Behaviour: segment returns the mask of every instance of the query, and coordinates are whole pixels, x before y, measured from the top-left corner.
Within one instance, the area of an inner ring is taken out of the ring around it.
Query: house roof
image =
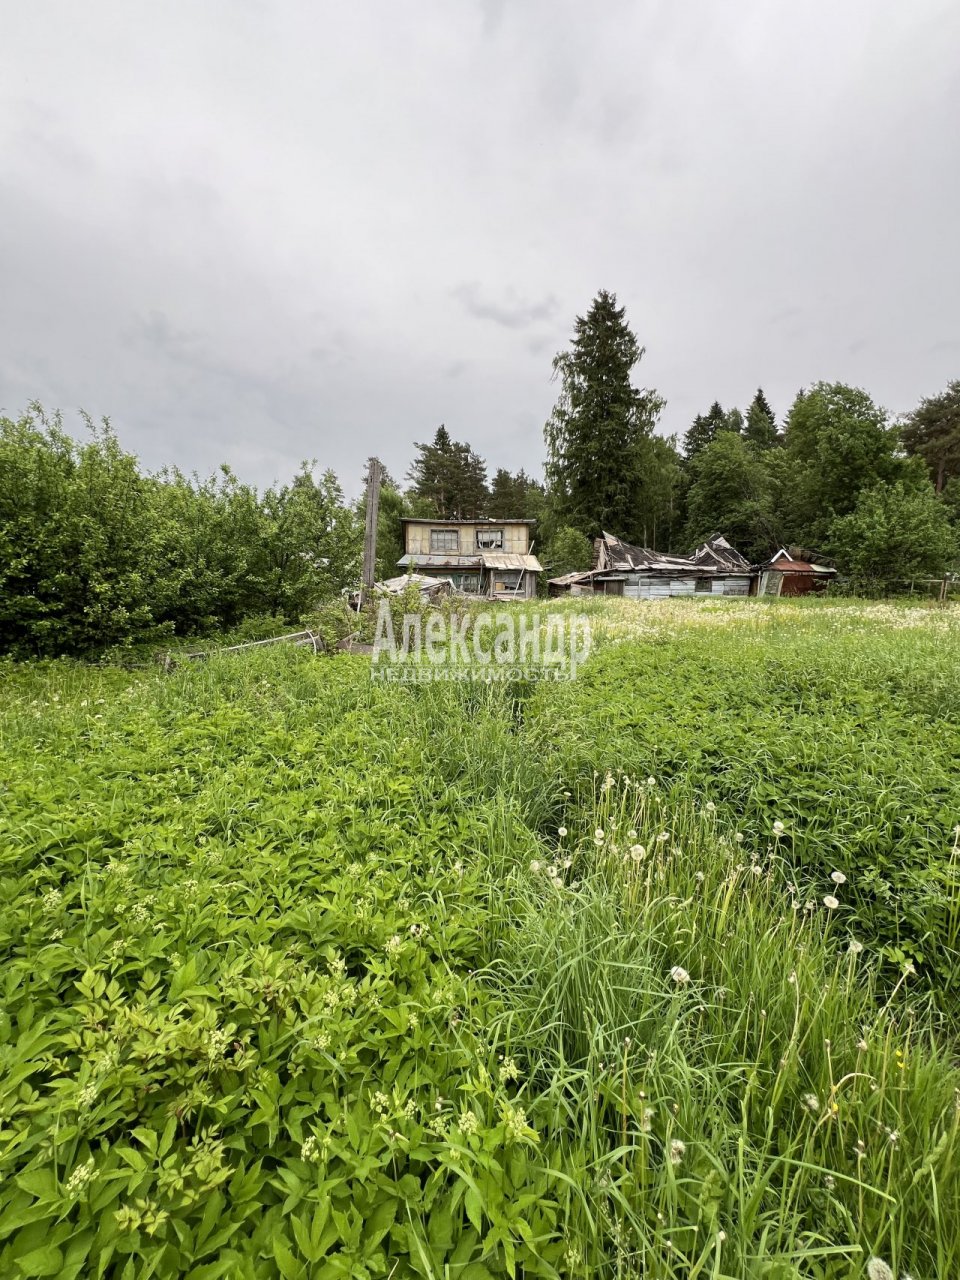
[[[485,567],[492,569],[507,570],[511,569],[538,572],[542,572],[542,566],[534,555],[528,554],[493,552],[482,551],[481,559]]]
[[[570,585],[575,583],[588,581],[592,579],[595,571],[589,570],[587,571],[573,571],[566,574],[551,578],[548,580],[551,585]]]
[[[505,525],[533,525],[537,522],[532,518],[505,518],[497,519],[489,517],[465,517],[461,519],[437,519],[427,516],[422,517],[401,517],[400,524],[410,523],[427,524],[434,526],[460,526],[465,524],[474,525],[490,525],[495,527]]]
[[[735,573],[750,572],[751,566],[744,556],[740,553],[720,534],[716,534],[692,552],[691,559],[698,567],[704,568],[711,566],[719,571]]]
[[[398,560],[398,566],[404,566],[414,565],[418,568],[437,568],[459,570],[474,570],[478,571],[483,567],[480,555],[462,555],[420,554],[416,555],[407,553]]]
[[[523,570],[542,573],[542,567],[535,556],[514,553],[492,552],[483,551],[474,555],[406,554],[399,559],[398,566],[406,566],[413,565],[417,568],[442,569],[461,571],[478,571],[482,568],[501,570]]]
[[[676,556],[633,545],[605,532],[596,542],[595,557],[595,568],[605,572],[646,570],[655,573],[711,575],[709,574],[748,574],[752,570],[749,562],[720,535],[715,535],[699,547],[688,557]]]
[[[604,570],[619,570],[656,569],[667,570],[677,568],[692,569],[691,561],[628,543],[605,531],[595,544],[595,567]]]
[[[795,558],[785,549],[781,548],[762,568],[784,572],[816,574],[834,574],[838,571],[834,567]]]

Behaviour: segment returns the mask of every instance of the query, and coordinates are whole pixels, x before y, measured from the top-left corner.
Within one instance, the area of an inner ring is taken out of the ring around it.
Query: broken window
[[[503,529],[478,529],[476,532],[476,545],[478,549],[502,549],[503,545]]]
[[[459,552],[459,530],[455,529],[430,529],[430,548],[432,553]]]
[[[696,578],[695,585],[695,593],[712,593],[712,579],[708,577]]]

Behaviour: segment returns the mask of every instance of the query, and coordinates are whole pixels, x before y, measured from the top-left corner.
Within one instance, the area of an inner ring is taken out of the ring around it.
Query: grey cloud
[[[954,212],[960,203],[960,86],[955,71],[960,9],[952,0],[812,0],[806,5],[610,2],[596,11],[570,0],[480,0],[468,7],[421,0],[415,23],[397,6],[318,6],[307,0],[210,0],[202,6],[156,5],[135,14],[123,0],[99,0],[72,23],[63,0],[23,7],[0,46],[0,405],[15,414],[31,400],[111,417],[123,441],[147,463],[208,471],[224,460],[251,482],[288,478],[302,457],[317,457],[357,493],[367,455],[378,452],[394,475],[405,474],[413,447],[443,421],[494,465],[540,473],[543,425],[558,394],[550,365],[600,286],[615,289],[646,352],[636,380],[667,397],[663,433],[681,432],[715,399],[745,407],[760,384],[781,417],[800,387],[827,376],[864,384],[880,402],[908,407],[958,375],[955,300],[960,291]]]
[[[483,291],[477,282],[459,284],[453,291],[454,295],[462,304],[468,313],[476,318],[491,321],[508,329],[523,329],[552,318],[558,310],[558,300],[551,294],[534,303],[520,297],[510,285],[503,292],[501,302],[483,296]]]

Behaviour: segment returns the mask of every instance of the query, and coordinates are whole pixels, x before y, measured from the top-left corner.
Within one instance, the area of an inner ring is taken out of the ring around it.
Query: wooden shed
[[[813,558],[812,553],[805,553],[799,548],[781,548],[770,560],[760,567],[758,594],[762,596],[795,597],[824,590],[836,577],[837,571],[835,567]]]

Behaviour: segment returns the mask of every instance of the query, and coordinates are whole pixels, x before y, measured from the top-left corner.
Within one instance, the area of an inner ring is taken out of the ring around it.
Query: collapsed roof
[[[676,574],[748,574],[752,572],[751,564],[721,535],[717,534],[702,544],[688,557],[671,555],[627,543],[611,534],[605,532],[595,542],[594,571],[600,573],[641,571]]]

